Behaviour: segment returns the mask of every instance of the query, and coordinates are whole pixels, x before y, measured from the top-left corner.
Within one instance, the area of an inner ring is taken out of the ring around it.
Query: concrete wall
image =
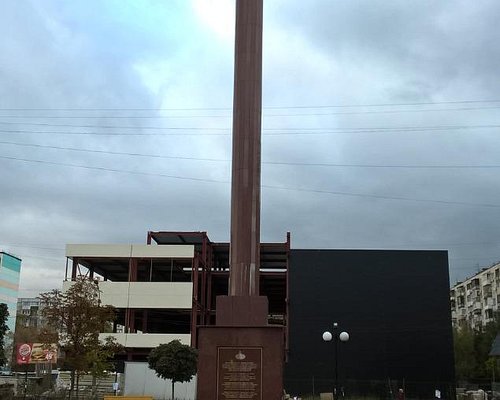
[[[116,338],[117,342],[127,348],[154,348],[164,343],[168,343],[176,339],[180,340],[182,344],[190,345],[191,341],[191,334],[143,334],[139,333],[135,334],[115,333],[103,333],[98,336],[102,341],[108,336],[112,336]]]
[[[192,305],[192,282],[104,282],[100,282],[99,287],[102,292],[101,297],[102,304],[110,304],[118,308],[159,308],[164,309],[168,308],[185,309],[191,309]]]
[[[76,257],[107,257],[128,258],[132,257],[141,258],[194,258],[194,245],[164,245],[158,246],[154,245],[124,244],[66,244],[66,256],[71,258]]]
[[[192,290],[193,284],[190,282],[112,282],[106,281],[98,283],[101,291],[101,304],[112,305],[117,308],[129,308],[190,309],[192,308]],[[74,282],[68,281],[63,282],[63,291],[67,291]]]
[[[152,395],[155,400],[164,400],[171,399],[171,381],[158,378],[153,370],[149,370],[147,363],[137,362],[125,362],[125,382],[122,394],[127,396],[140,395]],[[195,400],[196,396],[196,376],[189,383],[175,383],[175,396],[177,400]]]

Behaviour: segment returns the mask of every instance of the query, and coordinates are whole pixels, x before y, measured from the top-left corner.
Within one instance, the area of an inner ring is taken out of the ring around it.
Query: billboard
[[[57,344],[48,344],[50,345],[39,343],[23,343],[21,344],[17,344],[16,359],[17,357],[17,364],[27,364],[50,363],[57,363]]]

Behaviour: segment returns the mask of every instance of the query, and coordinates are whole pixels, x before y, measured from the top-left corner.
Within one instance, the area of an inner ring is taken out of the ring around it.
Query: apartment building
[[[16,322],[16,314],[21,264],[22,260],[14,255],[1,251],[0,252],[0,303],[4,303],[8,305],[9,317],[7,323],[10,331],[14,333]]]
[[[453,326],[459,328],[467,326],[477,329],[494,320],[494,316],[499,311],[500,295],[500,263],[496,263],[490,267],[482,270],[475,275],[453,286],[450,291],[450,298],[452,314],[452,320]]]
[[[35,297],[33,298],[19,298],[17,302],[17,323],[27,327],[39,328],[43,326],[43,318],[41,313],[43,306],[40,298]]]

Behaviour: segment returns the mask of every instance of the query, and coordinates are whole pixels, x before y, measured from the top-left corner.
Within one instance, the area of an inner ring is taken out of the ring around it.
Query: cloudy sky
[[[493,0],[472,1],[354,0],[265,0],[263,82],[262,241],[284,241],[286,232],[291,230],[293,248],[445,249],[449,251],[451,284],[500,259],[500,155],[500,80],[498,74],[500,66],[500,2]],[[0,248],[23,258],[20,295],[29,296],[61,285],[65,268],[64,247],[66,243],[145,243],[147,230],[204,230],[214,242],[229,240],[231,121],[234,43],[234,0],[102,1],[3,0],[0,25]]]

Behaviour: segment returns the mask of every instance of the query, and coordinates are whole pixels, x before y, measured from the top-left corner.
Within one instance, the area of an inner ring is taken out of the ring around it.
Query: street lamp
[[[335,322],[333,325],[333,334],[327,330],[323,333],[322,337],[325,342],[329,342],[334,338],[334,351],[335,367],[334,374],[335,378],[334,385],[334,398],[337,399],[338,387],[338,344],[339,340],[342,342],[347,342],[349,339],[349,334],[343,330],[340,334],[337,334],[338,327],[338,323]]]

